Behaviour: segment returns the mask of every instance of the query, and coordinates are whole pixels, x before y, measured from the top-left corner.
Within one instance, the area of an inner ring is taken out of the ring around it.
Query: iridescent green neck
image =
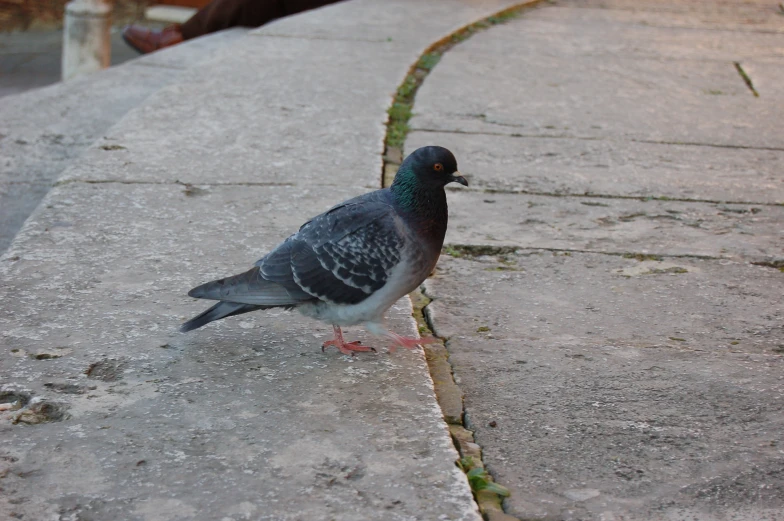
[[[418,200],[417,195],[421,188],[420,183],[413,172],[408,166],[404,164],[400,168],[396,174],[390,189],[394,195],[399,208],[411,212],[415,212],[418,205]]]
[[[403,165],[396,175],[393,183],[390,188],[399,211],[422,235],[428,237],[440,249],[446,231],[448,212],[445,192],[443,188],[434,185],[428,186],[422,183],[412,170]]]

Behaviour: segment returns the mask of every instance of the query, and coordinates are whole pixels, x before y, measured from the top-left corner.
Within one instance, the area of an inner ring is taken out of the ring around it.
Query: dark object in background
[[[333,3],[340,0],[213,0],[184,23],[169,26],[160,31],[151,30],[142,26],[130,25],[124,29],[122,35],[127,44],[143,54],[174,45],[183,41],[233,27],[258,27],[276,19]]]

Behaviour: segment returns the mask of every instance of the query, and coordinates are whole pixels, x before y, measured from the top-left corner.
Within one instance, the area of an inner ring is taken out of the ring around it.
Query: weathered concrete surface
[[[196,184],[273,182],[280,183],[300,182],[378,188],[381,175],[381,159],[378,152],[384,137],[385,112],[396,84],[416,57],[412,51],[400,50],[388,42],[370,44],[347,41],[255,36],[249,36],[242,46],[203,67],[189,72],[180,83],[159,91],[145,105],[130,113],[86,154],[89,167],[67,172],[61,180],[159,182],[176,180]],[[202,123],[183,128],[183,118]],[[221,92],[221,103],[210,102],[216,92]],[[124,149],[105,151],[105,146],[120,146]],[[161,131],[153,134],[147,130],[151,126]]]
[[[2,301],[15,303],[0,320],[6,353],[4,389],[39,397],[72,416],[66,421],[40,425],[11,424],[19,411],[5,412],[2,419],[4,487],[2,511],[22,513],[31,518],[165,519],[475,519],[471,495],[454,463],[456,456],[435,400],[421,351],[348,358],[318,349],[332,329],[288,311],[249,315],[185,336],[173,327],[206,306],[184,295],[195,282],[243,269],[302,222],[301,208],[321,211],[352,192],[332,188],[328,200],[321,189],[301,187],[215,187],[196,193],[177,185],[135,185],[118,189],[103,185],[75,184],[54,188],[2,262]],[[416,335],[409,304],[403,300],[391,318],[391,328]]]
[[[776,65],[784,56],[783,35],[778,33],[747,32],[737,35],[723,31],[694,28],[664,28],[611,20],[603,10],[599,17],[591,17],[588,9],[554,7],[538,9],[535,15],[495,29],[492,38],[482,35],[448,53],[435,71],[438,82],[428,81],[420,91],[412,127],[418,129],[603,138],[615,136],[638,141],[692,143],[784,149],[784,140],[769,114],[774,114],[784,86],[784,71]],[[766,80],[759,98],[754,98],[733,64],[749,54],[768,65],[755,67]],[[511,66],[510,48],[525,45],[525,67]],[[580,32],[566,27],[581,26]]]
[[[724,29],[736,32],[783,32],[780,21],[776,16],[780,12],[778,6],[765,0],[748,0],[743,2],[704,0],[695,0],[688,2],[677,0],[661,0],[657,2],[640,3],[636,0],[575,0],[568,3],[569,7],[603,8],[612,9],[606,13],[614,20],[666,27]],[[589,16],[601,16],[602,11],[595,10],[585,14]]]
[[[774,107],[784,101],[779,75],[784,68],[784,19],[759,2],[632,2],[611,0],[563,2],[527,12],[523,17],[474,36],[445,55],[417,94],[407,151],[429,141],[455,150],[461,170],[470,176],[471,190],[450,192],[449,252],[425,287],[432,299],[426,311],[436,332],[446,338],[456,378],[465,395],[465,414],[494,479],[512,490],[505,512],[521,519],[621,521],[784,520],[784,458],[777,435],[784,426],[784,307],[784,277],[777,267],[784,258],[782,124]],[[760,93],[756,99],[733,66],[739,60]]]
[[[503,0],[460,0],[449,3],[449,10],[445,12],[443,2],[419,2],[415,0],[399,0],[392,2],[373,2],[365,0],[353,0],[317,9],[312,16],[281,18],[254,31],[261,35],[303,38],[321,40],[356,40],[368,42],[394,42],[399,49],[416,49],[417,44],[428,39],[426,32],[440,32],[440,38],[445,36],[488,15],[513,6],[529,3],[525,1],[512,2]],[[428,46],[438,40],[429,40]],[[355,20],[363,20],[358,25]]]
[[[442,4],[407,1],[382,3],[354,1],[332,5],[297,17],[289,17],[255,30],[245,44],[215,58],[208,66],[189,72],[180,83],[157,93],[148,104],[130,113],[89,155],[90,168],[66,173],[64,180],[99,181],[128,179],[128,154],[134,154],[133,181],[177,180],[189,183],[252,183],[258,181],[285,183],[303,175],[312,183],[379,187],[382,167],[380,151],[385,133],[386,111],[397,87],[426,46],[486,14],[516,4],[510,1],[453,2],[447,14]],[[106,153],[99,147],[104,144],[124,146],[128,152]],[[181,121],[185,116],[206,122],[183,130]],[[215,92],[221,92],[222,104],[208,102]],[[146,125],[162,129],[160,134],[146,132]],[[179,117],[171,117],[172,106],[181,111]],[[429,19],[427,31],[417,24]],[[324,150],[333,150],[329,157],[322,156]],[[412,12],[422,19],[412,22]],[[191,138],[182,139],[183,131]]]
[[[703,256],[761,262],[777,258],[784,260],[784,206],[765,205],[711,204],[689,202],[579,197],[552,197],[450,190],[450,225],[445,242],[457,244],[598,251],[610,253],[638,253],[658,255]]]
[[[3,369],[5,400],[25,407],[3,413],[3,496],[0,515],[22,514],[31,519],[238,519],[478,520],[478,513],[435,399],[422,353],[409,351],[349,358],[318,349],[329,328],[284,311],[241,317],[184,336],[174,331],[181,321],[205,308],[184,295],[196,283],[244,269],[309,217],[350,196],[380,185],[383,130],[392,94],[422,50],[455,29],[510,5],[512,1],[351,2],[354,12],[341,4],[286,20],[287,36],[278,24],[245,39],[158,92],[107,132],[66,174],[29,219],[0,262],[1,334],[8,353]],[[360,29],[376,23],[390,10],[405,13],[409,23],[397,28],[393,41],[347,40],[340,26],[328,37],[302,37],[297,26],[338,8]],[[416,333],[405,299],[389,317],[395,331]],[[57,420],[45,424],[27,425],[39,419]]]
[[[526,137],[440,132],[412,132],[406,146],[412,150],[425,143],[437,142],[453,150],[462,150],[460,170],[471,176],[471,188],[556,194],[591,194],[760,203],[784,203],[784,183],[780,174],[784,169],[784,151],[644,143],[625,140],[611,136],[605,139],[579,139],[530,136]]]
[[[454,371],[465,394],[466,418],[484,452],[484,461],[497,481],[513,490],[506,511],[522,519],[613,519],[634,520],[669,519],[780,519],[784,510],[784,461],[778,436],[784,426],[784,385],[781,378],[784,313],[781,300],[782,274],[776,270],[742,263],[680,259],[641,262],[616,256],[525,251],[501,258],[442,259],[437,275],[426,282],[427,294],[435,299],[427,309],[439,335],[446,336]]]
[[[242,37],[247,30],[237,29],[195,40],[186,44],[144,57],[90,76],[11,96],[0,98],[0,252],[5,250],[20,227],[65,168],[84,152],[88,147],[133,107],[137,106],[151,94],[176,80],[184,70],[208,58],[215,52]]]

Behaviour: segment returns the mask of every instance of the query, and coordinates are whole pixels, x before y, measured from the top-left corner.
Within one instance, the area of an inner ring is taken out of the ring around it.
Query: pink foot
[[[359,341],[345,342],[342,335],[342,332],[339,326],[333,326],[333,330],[336,337],[332,340],[327,341],[322,344],[322,351],[325,351],[328,346],[335,346],[342,354],[354,356],[355,352],[376,352],[376,350],[369,346],[362,346]]]
[[[393,343],[390,347],[390,352],[394,353],[397,347],[404,347],[408,349],[413,349],[418,346],[440,342],[437,338],[430,336],[421,338],[407,337],[403,337],[390,332]]]

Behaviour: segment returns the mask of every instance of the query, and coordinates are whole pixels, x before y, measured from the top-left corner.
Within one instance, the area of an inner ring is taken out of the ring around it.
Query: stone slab
[[[415,0],[400,0],[379,3],[372,0],[352,0],[330,5],[304,13],[298,16],[279,19],[254,31],[259,35],[321,39],[339,39],[384,42],[393,42],[397,48],[413,48],[419,51],[462,27],[509,7],[530,3],[530,0],[454,0],[449,3],[449,9],[444,9],[444,2],[422,2]],[[427,30],[420,29],[422,20],[427,22]]]
[[[175,69],[187,69],[194,68],[198,64],[210,61],[245,38],[249,32],[249,28],[239,27],[232,28],[212,33],[183,42],[175,46],[165,48],[158,51],[140,56],[131,63],[137,65],[155,67],[165,67]]]
[[[183,70],[207,58],[214,52],[243,36],[247,30],[237,29],[203,38],[111,68],[89,76],[12,96],[0,98],[0,238],[0,252],[4,251],[23,222],[32,212],[48,189],[61,173],[97,139],[132,108],[138,105],[155,91],[173,82]],[[28,186],[30,190],[17,190],[21,185]]]
[[[749,59],[780,59],[784,56],[781,45],[784,34],[784,22],[778,17],[770,17],[771,5],[747,6],[748,11],[735,13],[723,12],[715,1],[711,7],[707,2],[692,10],[687,9],[674,11],[650,9],[652,3],[647,3],[638,10],[623,10],[586,7],[579,2],[570,2],[538,10],[534,16],[519,18],[517,26],[524,29],[527,37],[532,36],[537,40],[556,34],[564,39],[563,45],[578,58],[602,55],[631,56],[639,58],[665,58],[669,60],[742,61]],[[566,25],[581,23],[584,29],[567,37]],[[500,45],[505,39],[503,34],[499,34],[495,45]],[[609,32],[614,38],[604,38]],[[712,13],[710,7],[719,8]],[[741,7],[740,2],[731,7]],[[761,21],[765,28],[758,26]]]
[[[608,10],[614,19],[622,20],[629,16],[635,22],[637,17],[646,16],[645,21],[653,25],[660,23],[668,25],[678,23],[688,27],[695,26],[716,29],[726,28],[735,31],[752,30],[761,31],[780,31],[781,23],[774,14],[780,13],[777,6],[765,0],[751,0],[742,2],[703,0],[684,2],[677,0],[663,0],[655,2],[641,2],[637,0],[570,0],[568,6]]]
[[[31,213],[65,167],[69,164],[124,113],[168,81],[159,71],[137,67],[119,67],[106,74],[100,74],[90,80],[78,79],[68,85],[60,84],[19,95],[0,98],[0,217],[3,238],[0,244],[0,252],[4,251],[23,222]],[[29,186],[30,190],[18,191],[19,186]],[[85,91],[94,93],[85,100]]]
[[[740,149],[630,142],[612,139],[577,139],[550,137],[515,137],[500,135],[468,134],[441,132],[411,132],[406,143],[407,152],[425,144],[439,144],[457,153],[460,171],[468,176],[472,189],[558,194],[651,197],[756,203],[784,203],[784,180],[780,174],[784,169],[784,151]]]
[[[253,32],[253,37],[219,56],[199,70],[190,71],[178,85],[162,90],[112,129],[105,142],[97,144],[87,158],[90,168],[68,173],[64,179],[88,181],[142,181],[177,180],[190,183],[216,183],[291,182],[303,172],[313,172],[308,181],[319,184],[349,184],[367,188],[380,186],[386,113],[396,89],[424,47],[456,29],[515,3],[511,1],[490,0],[482,2],[452,2],[447,10],[442,3],[379,3],[363,1],[336,4],[277,21]],[[364,33],[380,24],[395,27],[395,36],[357,43]],[[433,19],[426,32],[411,24],[393,24],[400,17],[410,18],[412,8],[424,19]],[[105,154],[101,146],[123,146],[128,152]],[[349,150],[353,153],[333,153],[325,162],[323,152],[329,150]],[[223,103],[211,101],[219,92]],[[163,161],[169,165],[164,172],[160,167]],[[128,162],[128,154],[134,154],[134,161]],[[178,144],[172,147],[174,135]],[[385,17],[392,12],[396,18]]]
[[[273,312],[224,322],[186,336],[173,331],[180,322],[205,308],[184,295],[194,284],[243,269],[312,214],[380,182],[386,112],[395,89],[424,48],[456,27],[490,14],[512,2],[465,2],[465,10],[446,2],[397,2],[412,22],[398,28],[399,37],[370,44],[333,37],[319,39],[254,35],[178,78],[178,85],[163,88],[110,130],[65,175],[25,225],[0,263],[2,302],[13,303],[13,312],[0,314],[0,331],[10,353],[5,401],[30,401],[21,411],[3,411],[3,437],[10,440],[1,473],[13,494],[0,508],[32,518],[66,516],[99,519],[242,519],[480,519],[466,480],[454,464],[457,456],[437,405],[421,351],[348,358],[318,350],[329,329],[293,314]],[[416,332],[405,298],[389,317],[395,330]],[[357,9],[352,26],[360,29],[383,12]],[[45,425],[26,425],[41,419],[53,420]]]
[[[656,255],[691,255],[761,262],[784,258],[784,207],[663,201],[646,201],[607,198],[535,196],[531,195],[479,193],[466,190],[454,190],[449,193],[450,224],[446,239],[449,244],[580,250],[622,254],[637,253]]]
[[[282,310],[243,316],[186,335],[176,332],[177,325],[208,305],[185,296],[192,285],[245,269],[311,215],[352,194],[348,188],[214,186],[203,190],[174,185],[75,183],[54,188],[0,262],[1,300],[14,306],[0,317],[0,337],[4,346],[3,385],[4,401],[26,396],[47,405],[48,417],[65,412],[70,418],[41,425],[25,425],[34,414],[12,424],[19,411],[1,411],[3,496],[0,512],[41,520],[61,516],[133,520],[255,518],[278,519],[479,519],[465,479],[454,463],[457,456],[436,402],[421,350],[347,357],[318,348],[330,336],[330,327]],[[417,334],[406,298],[390,314],[390,326],[404,334]],[[347,334],[372,345],[372,339],[352,328]]]
[[[427,295],[435,300],[426,308],[438,334],[447,337],[451,361],[465,397],[466,417],[495,479],[513,491],[505,503],[506,512],[521,519],[597,520],[778,519],[784,511],[784,460],[777,435],[784,426],[784,389],[781,378],[784,313],[781,298],[784,281],[780,270],[727,261],[680,259],[642,262],[617,256],[529,251],[502,257],[442,258],[435,276],[426,282]]]
[[[18,183],[0,183],[0,224],[0,251],[4,251],[11,242],[25,220],[32,212],[43,197],[52,186],[48,183],[20,182]]]
[[[599,23],[580,31],[580,36],[567,35],[576,20],[539,20],[546,9],[536,9],[529,15],[475,36],[465,44],[457,46],[442,59],[418,93],[411,125],[414,129],[635,140],[784,149],[784,141],[776,130],[776,112],[782,96],[782,57],[778,51],[784,44],[784,34],[749,35],[732,41],[743,48],[743,41],[758,41],[758,47],[774,49],[765,54],[765,70],[771,90],[754,97],[732,63],[741,59],[734,47],[723,48],[724,32],[704,31],[653,28],[631,31],[627,28]],[[669,46],[693,49],[686,60],[674,55]],[[679,31],[701,39],[677,41],[671,33]],[[508,52],[523,42],[525,53]],[[649,39],[636,37],[642,32],[654,32]],[[661,42],[659,52],[651,42]],[[754,47],[747,53],[757,55]],[[529,30],[534,24],[539,32]]]
[[[570,10],[576,7],[585,8],[587,17],[601,17],[613,22],[622,22],[629,25],[640,24],[646,26],[678,28],[706,29],[716,31],[722,30],[734,33],[752,32],[767,33],[773,32],[778,33],[784,30],[780,19],[772,14],[778,14],[776,5],[764,0],[750,2],[716,2],[711,0],[691,2],[670,1],[652,2],[641,2],[633,0],[571,0],[565,7]],[[543,17],[555,15],[560,10],[554,9],[547,13],[542,13]],[[554,8],[564,6],[556,4]]]
[[[381,153],[385,129],[385,113],[396,85],[410,62],[408,54],[399,52],[391,43],[358,44],[351,42],[253,36],[198,70],[188,71],[179,83],[157,91],[144,105],[131,112],[85,154],[85,166],[65,173],[63,181],[102,181],[169,182],[177,180],[193,184],[274,182],[379,187],[381,176]]]
[[[763,257],[781,258],[781,150],[776,105],[780,101],[781,35],[775,30],[723,30],[742,25],[744,9],[769,9],[758,2],[633,2],[588,0],[543,7],[464,41],[444,56],[417,94],[407,152],[429,140],[454,150],[471,189],[450,191],[451,226],[447,241],[469,248],[447,247],[435,275],[424,284],[431,302],[425,311],[436,333],[446,338],[455,378],[464,393],[466,420],[483,452],[483,460],[496,481],[512,490],[503,510],[516,518],[567,521],[692,521],[781,519],[784,512],[784,459],[775,435],[784,426],[784,388],[781,381],[784,282],[779,269],[749,264]],[[740,60],[754,82],[767,90],[754,99],[731,62]],[[604,252],[521,250],[519,246]],[[646,196],[699,201],[645,201]],[[720,259],[683,258],[678,255],[711,255]],[[637,250],[645,255],[623,256],[624,250]],[[652,28],[642,23],[660,13]],[[709,201],[746,202],[739,206]]]

